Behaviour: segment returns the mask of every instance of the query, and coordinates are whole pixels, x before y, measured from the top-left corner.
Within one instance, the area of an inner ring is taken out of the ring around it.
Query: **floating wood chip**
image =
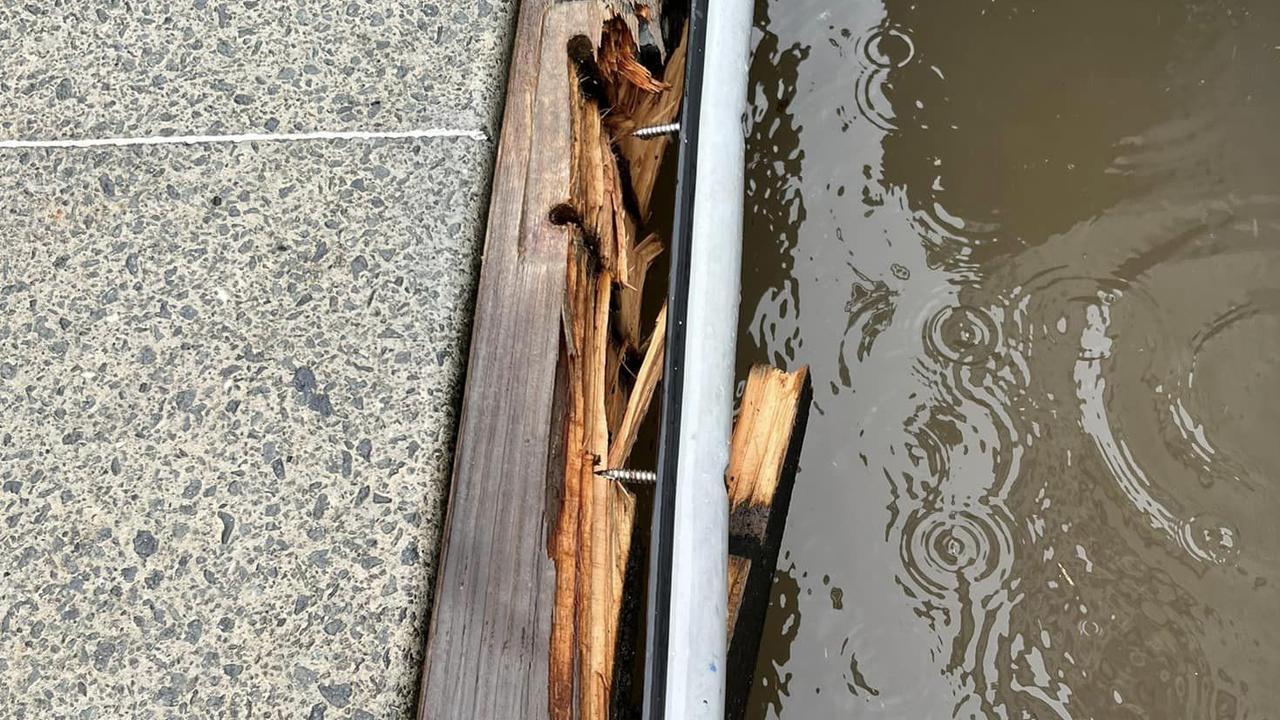
[[[730,638],[727,665],[726,716],[733,719],[742,717],[750,690],[775,567],[785,525],[811,397],[807,366],[790,373],[759,364],[751,369],[742,398],[731,441],[729,465],[726,478],[730,508],[728,630]]]

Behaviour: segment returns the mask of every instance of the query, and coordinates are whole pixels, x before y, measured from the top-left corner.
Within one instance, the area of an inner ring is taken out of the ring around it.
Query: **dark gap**
[[[617,162],[619,177],[619,182],[622,192],[622,199],[625,210],[633,217],[638,219],[637,233],[639,237],[639,226],[643,224],[644,220],[641,216],[638,202],[631,179],[629,163],[622,155],[618,149],[615,138],[610,144],[610,148]]]
[[[569,39],[567,50],[569,58],[574,64],[577,78],[579,91],[585,99],[595,101],[600,108],[605,108],[609,106],[605,91],[605,85],[595,58],[596,49],[592,41],[587,36],[579,35]]]
[[[665,70],[663,59],[658,47],[654,44],[644,44],[639,46],[637,56],[638,62],[643,66],[656,78],[662,78]]]
[[[604,269],[601,251],[601,243],[597,234],[588,231],[584,226],[578,225],[579,231],[574,243],[584,251],[587,257],[589,274],[593,279]]]
[[[566,339],[567,328],[562,328],[559,338],[559,350],[555,378],[555,391],[552,409],[552,431],[549,440],[546,480],[546,502],[544,514],[547,519],[547,552],[554,556],[554,550],[551,546],[558,532],[564,495],[565,465],[568,430],[567,416],[568,412],[568,349]]]
[[[552,207],[548,215],[548,220],[554,225],[560,226],[567,225],[571,225],[582,226],[581,216],[576,209],[570,203],[564,202],[556,205]]]
[[[663,0],[661,20],[663,40],[665,46],[670,50],[678,44],[686,24],[689,12],[689,0]]]
[[[639,663],[643,656],[642,648],[644,636],[643,619],[644,593],[634,591],[644,585],[644,566],[635,560],[644,554],[647,543],[643,533],[633,531],[629,559],[624,577],[624,593],[619,614],[619,622],[615,652],[615,666],[613,690],[610,702],[610,718],[614,720],[637,720],[641,717],[643,680],[640,674],[644,667]],[[637,493],[636,519],[648,516],[646,510],[651,507],[650,491],[641,491]],[[643,527],[638,521],[636,527]]]

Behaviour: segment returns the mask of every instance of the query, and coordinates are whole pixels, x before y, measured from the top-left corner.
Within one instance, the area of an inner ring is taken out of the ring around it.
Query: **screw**
[[[657,473],[652,471],[618,468],[597,471],[596,474],[602,477],[612,480],[624,483],[651,485],[657,483]]]
[[[643,127],[639,128],[632,132],[633,137],[644,139],[649,139],[671,134],[677,134],[680,130],[680,123],[673,123]]]

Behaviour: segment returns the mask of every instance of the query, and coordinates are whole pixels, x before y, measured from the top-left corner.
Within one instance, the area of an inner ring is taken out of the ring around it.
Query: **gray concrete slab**
[[[445,494],[491,150],[486,142],[439,140],[302,142],[0,152],[0,656],[0,716],[7,718],[114,718],[405,717],[413,703],[429,587]]]
[[[283,3],[242,0],[101,0],[65,2],[2,0],[0,4],[0,138],[33,140],[185,134],[359,130],[400,131],[447,126],[474,129],[491,126],[501,90],[502,65],[514,16],[515,0],[292,0]]]

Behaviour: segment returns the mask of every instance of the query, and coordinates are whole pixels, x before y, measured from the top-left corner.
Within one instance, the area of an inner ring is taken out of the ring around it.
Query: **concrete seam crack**
[[[185,135],[76,139],[32,140],[0,140],[0,149],[80,148],[167,145],[196,145],[222,143],[308,141],[319,140],[357,140],[441,138],[446,139],[466,139],[483,142],[490,140],[488,132],[481,130],[442,128],[380,132],[370,131],[320,131],[296,133],[255,133],[212,135]]]

